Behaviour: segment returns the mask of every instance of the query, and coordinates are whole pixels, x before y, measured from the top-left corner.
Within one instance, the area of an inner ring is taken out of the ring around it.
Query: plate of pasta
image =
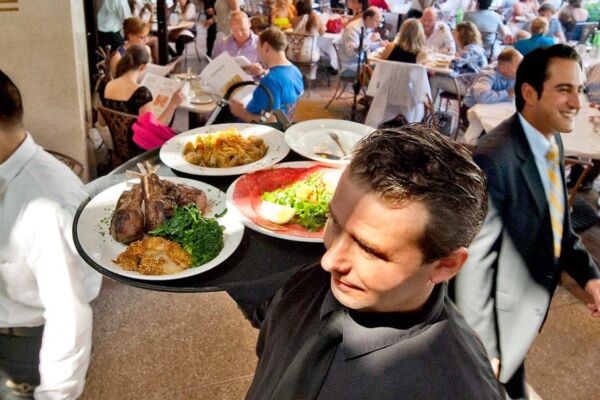
[[[160,158],[163,163],[174,170],[188,174],[204,176],[219,176],[240,175],[259,170],[274,165],[280,161],[288,154],[290,149],[285,141],[283,132],[264,125],[237,123],[220,124],[197,128],[180,134],[172,138],[163,145],[160,151]]]

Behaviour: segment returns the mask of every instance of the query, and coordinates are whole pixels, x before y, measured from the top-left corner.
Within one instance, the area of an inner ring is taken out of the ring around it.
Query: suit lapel
[[[548,207],[545,190],[538,171],[534,156],[525,135],[517,114],[513,115],[513,128],[511,131],[513,138],[513,142],[515,146],[515,153],[518,159],[521,161],[520,170],[527,184],[528,189],[531,193],[537,211],[539,215],[543,215],[548,212]]]

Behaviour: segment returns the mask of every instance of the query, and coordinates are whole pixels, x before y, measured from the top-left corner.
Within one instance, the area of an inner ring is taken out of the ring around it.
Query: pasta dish
[[[236,128],[231,128],[224,131],[208,134],[198,135],[194,142],[187,142],[183,149],[183,155],[186,161],[192,164],[205,167],[220,168],[225,168],[239,166],[251,163],[260,159],[264,156],[268,148],[263,139],[256,136],[243,137]]]

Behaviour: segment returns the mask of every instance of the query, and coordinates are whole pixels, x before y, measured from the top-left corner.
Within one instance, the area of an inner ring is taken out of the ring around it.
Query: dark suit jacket
[[[600,272],[572,229],[569,214],[565,212],[563,226],[562,250],[559,260],[554,256],[552,231],[547,200],[541,178],[536,166],[535,160],[517,114],[515,114],[479,140],[473,159],[482,169],[488,178],[489,210],[484,225],[469,249],[469,259],[455,280],[455,300],[466,319],[480,335],[491,358],[500,357],[502,364],[500,380],[505,383],[523,361],[546,316],[551,298],[561,274],[564,269],[583,287],[589,279],[600,277]],[[565,189],[563,148],[560,136],[556,134],[556,140],[560,150],[562,179]],[[563,198],[566,205],[566,190]]]

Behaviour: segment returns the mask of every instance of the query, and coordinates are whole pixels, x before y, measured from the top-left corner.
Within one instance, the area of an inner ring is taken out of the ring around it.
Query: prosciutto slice
[[[244,216],[254,223],[270,230],[295,236],[309,238],[323,238],[323,229],[316,232],[307,231],[305,228],[298,224],[290,223],[280,225],[270,222],[259,215],[258,210],[262,201],[261,196],[264,193],[288,186],[305,178],[316,172],[322,171],[326,173],[331,171],[336,172],[341,170],[321,165],[317,165],[309,168],[292,168],[288,167],[264,170],[259,171],[242,176],[236,183],[233,194],[233,202]]]

